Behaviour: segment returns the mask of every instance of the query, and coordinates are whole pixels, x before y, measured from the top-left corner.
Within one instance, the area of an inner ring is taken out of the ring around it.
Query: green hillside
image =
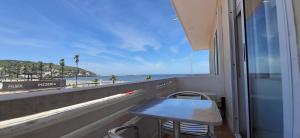
[[[19,75],[30,72],[31,73],[37,74],[40,72],[41,68],[39,62],[28,61],[12,60],[0,60],[0,73],[2,76],[6,75],[15,76],[12,74],[17,74]],[[61,75],[61,66],[57,64],[53,64],[52,66],[52,70],[51,70],[50,65],[50,63],[44,63],[43,62],[42,71],[45,76],[47,72],[51,72],[52,71],[53,77],[57,77]],[[76,67],[68,66],[64,66],[64,76],[67,77],[74,77],[76,72],[77,72],[77,68]],[[79,76],[89,77],[96,76],[96,74],[90,71],[79,68]]]

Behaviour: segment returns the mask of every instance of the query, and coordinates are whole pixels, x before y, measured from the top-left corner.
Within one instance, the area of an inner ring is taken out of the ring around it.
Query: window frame
[[[300,91],[299,93],[300,88],[299,83],[300,85],[300,75],[299,62],[296,32],[293,7],[293,0],[287,0],[283,1],[281,0],[276,0],[277,6],[279,33],[279,37],[281,60],[282,66],[281,64],[282,72],[283,99],[284,121],[284,138],[295,138],[300,136],[298,129],[300,126],[299,121],[300,109],[295,107],[294,105],[299,105],[300,101]]]
[[[217,76],[220,75],[220,61],[219,56],[220,58],[219,43],[218,34],[218,30],[216,30],[214,34],[213,41],[213,65],[212,63],[213,67],[213,75]]]

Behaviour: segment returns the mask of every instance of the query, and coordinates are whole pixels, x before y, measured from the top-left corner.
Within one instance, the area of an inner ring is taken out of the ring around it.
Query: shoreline
[[[53,88],[37,89],[22,90],[8,91],[0,91],[0,96],[3,95],[12,94],[21,93],[25,93],[36,92],[50,90],[68,89],[77,88],[90,87],[97,86],[108,85],[112,85],[113,83],[112,81],[106,81],[99,80],[97,85],[91,80],[77,80],[78,85],[76,88],[76,80],[66,80],[66,86],[62,88]],[[124,83],[128,81],[116,81],[115,83],[117,84],[120,83]],[[2,89],[3,83],[2,85],[2,80],[0,83],[0,89]],[[11,80],[14,81],[18,81],[16,80]]]
[[[79,88],[86,87],[90,87],[107,85],[111,85],[114,83],[110,79],[111,76],[96,76],[94,77],[78,77],[78,81],[77,79],[78,84],[77,87],[81,87]],[[117,76],[116,84],[123,83],[133,82],[146,80],[146,77],[149,75],[127,75],[123,76]],[[165,74],[163,75],[150,75],[152,76],[152,80],[164,79],[166,78],[175,77],[190,76],[195,74]],[[44,89],[34,89],[26,90],[6,91],[0,91],[0,96],[4,94],[22,93],[29,92],[36,92],[40,91],[49,90],[49,88],[46,88]],[[72,78],[64,78],[66,81],[66,86],[62,88],[50,88],[51,89],[69,89],[76,88],[76,83],[76,79],[71,77]],[[6,80],[0,80],[0,89],[2,89],[2,81],[18,81],[15,79],[8,79]],[[98,79],[97,84],[93,81],[96,79]],[[19,79],[19,81],[24,81],[27,79]],[[38,81],[36,78],[34,81]],[[197,74],[200,75],[204,75],[202,74]]]

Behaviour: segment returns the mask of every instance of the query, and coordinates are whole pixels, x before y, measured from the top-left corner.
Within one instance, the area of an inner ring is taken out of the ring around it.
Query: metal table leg
[[[161,127],[162,123],[162,122],[159,118],[158,123],[158,138],[162,138],[162,134],[161,129],[162,125]]]
[[[211,138],[216,138],[215,134],[214,133],[214,126],[210,125],[209,124],[209,128],[208,131],[209,129],[209,134]]]
[[[180,138],[180,121],[173,121],[173,127],[174,133],[173,131],[174,134],[174,138]]]

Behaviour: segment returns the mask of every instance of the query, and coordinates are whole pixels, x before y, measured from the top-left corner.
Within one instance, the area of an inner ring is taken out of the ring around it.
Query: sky
[[[175,74],[198,73],[202,74],[209,72],[209,58],[208,51],[192,51],[183,29],[177,17],[170,0],[25,0],[0,0],[0,59],[11,59],[50,62],[57,64],[60,59],[65,58],[66,65],[75,66],[73,56],[78,53],[80,57],[79,67],[92,71],[100,75],[109,75],[113,74],[120,75],[153,74]]]

